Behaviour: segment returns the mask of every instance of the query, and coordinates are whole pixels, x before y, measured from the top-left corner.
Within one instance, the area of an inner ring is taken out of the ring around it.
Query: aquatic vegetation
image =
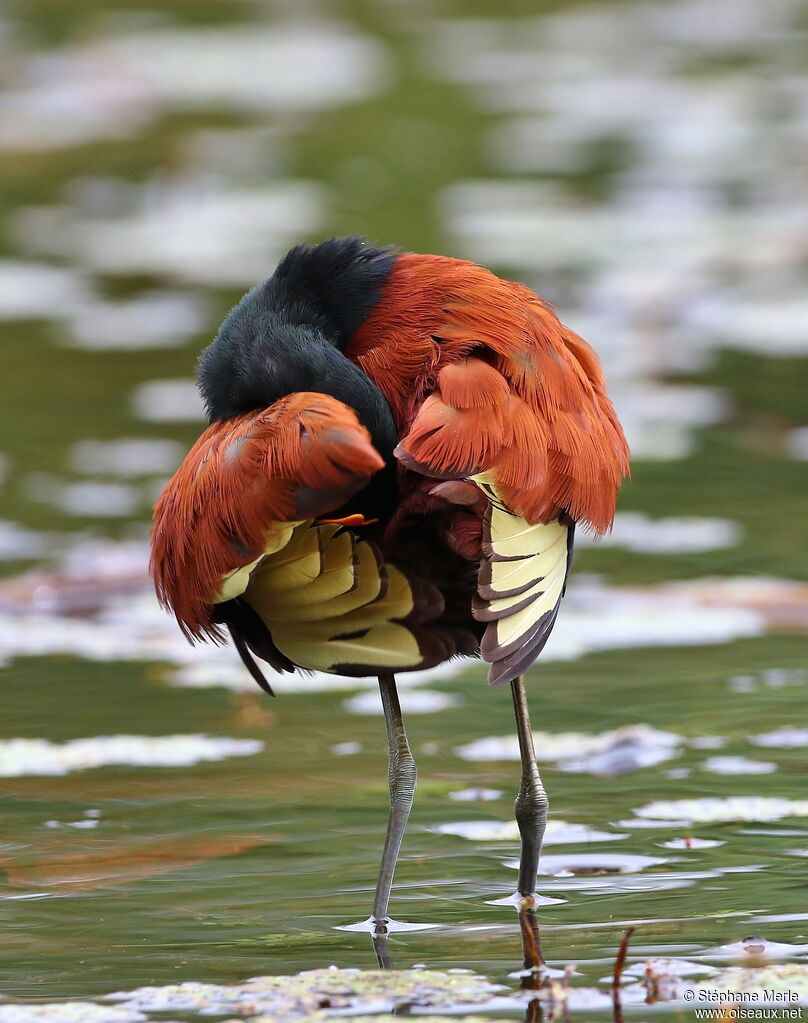
[[[777,764],[773,762],[756,760],[739,756],[710,757],[702,763],[702,769],[711,773],[735,775],[752,775],[769,774],[777,771]]]
[[[84,440],[74,444],[70,451],[70,463],[76,471],[90,475],[105,474],[124,477],[137,477],[172,472],[182,458],[182,447],[175,441],[167,439],[129,437],[111,441]]]
[[[458,695],[444,693],[421,688],[417,689],[404,689],[401,695],[401,703],[402,711],[407,714],[429,714],[445,710],[457,706],[461,699]],[[344,702],[345,709],[350,713],[359,714],[382,715],[382,709],[378,694],[371,692],[357,694]]]
[[[193,982],[137,989],[105,996],[113,1005],[84,1002],[78,1003],[60,1002],[47,1005],[0,1005],[0,1023],[140,1023],[153,1018],[153,1014],[188,1012],[195,1019],[232,1013],[251,1023],[324,1023],[329,1018],[354,1019],[354,1013],[380,1022],[392,1018],[389,1013],[401,1007],[451,1010],[454,1020],[460,1012],[468,1023],[486,1023],[486,1019],[472,1012],[475,1005],[487,1003],[504,988],[471,971],[457,970],[445,972],[428,970],[386,971],[337,970],[333,968],[306,972],[294,976],[256,977],[242,984],[222,985]],[[445,1023],[447,1017],[431,1012],[417,1015],[427,1023]]]
[[[725,844],[722,840],[705,839],[688,835],[687,836],[674,838],[666,841],[657,843],[661,848],[690,851],[695,851],[718,847]]]
[[[151,380],[139,385],[132,396],[132,405],[135,412],[145,422],[199,422],[203,417],[203,407],[193,379],[173,379],[171,380]]]
[[[755,745],[760,747],[780,749],[787,749],[808,747],[808,728],[802,728],[789,725],[771,732],[750,736],[749,741]]]
[[[700,957],[709,961],[718,961],[725,960],[740,964],[747,969],[759,966],[763,963],[768,963],[802,957],[808,952],[808,945],[776,941],[759,935],[750,935],[739,940],[702,951]],[[802,970],[806,969],[803,963]]]
[[[638,512],[617,512],[612,532],[596,541],[584,535],[580,546],[616,547],[639,553],[692,553],[735,546],[740,540],[740,529],[736,523],[727,519],[709,519],[692,516],[688,517],[655,519]]]
[[[730,1002],[743,1000],[733,998],[730,992],[740,992],[756,996],[755,1005],[785,1004],[790,1005],[808,1005],[808,967],[803,963],[787,963],[755,968],[733,967],[720,972],[701,984],[701,989],[708,992],[726,993],[724,1001]]]
[[[808,817],[808,800],[794,800],[776,797],[746,795],[723,798],[711,797],[652,802],[634,811],[640,817],[663,820],[686,820],[692,823],[717,823],[733,821],[775,821],[790,817]]]
[[[148,1018],[137,1010],[98,1005],[88,1002],[56,1002],[58,1003],[19,1005],[0,1005],[0,1023],[142,1023]]]
[[[476,821],[454,822],[435,826],[433,830],[443,834],[455,835],[473,841],[505,841],[516,842],[520,839],[516,821],[507,821]],[[548,821],[544,839],[544,845],[589,843],[603,841],[619,840],[628,836],[619,833],[602,831],[579,824],[570,823],[551,816]]]
[[[449,798],[455,801],[462,802],[478,802],[495,801],[501,798],[506,794],[502,791],[497,789],[479,788],[468,788],[453,791],[449,793]]]
[[[542,873],[558,876],[580,875],[586,876],[615,873],[634,873],[647,868],[663,864],[668,861],[661,858],[626,854],[592,853],[577,853],[569,855],[556,854],[543,857],[540,869]]]
[[[110,765],[131,765],[141,767],[186,767],[202,762],[255,754],[264,748],[264,743],[259,740],[220,738],[201,735],[171,735],[160,737],[119,735],[75,740],[60,745],[39,739],[22,739],[0,740],[0,777],[17,777],[25,775],[53,776]]]
[[[353,1010],[358,1013],[386,1013],[398,1006],[461,1010],[489,1001],[503,987],[470,970],[439,971],[423,969],[417,970],[366,971],[332,968],[303,972],[295,976],[263,976],[235,985],[219,985],[190,982],[159,987],[144,987],[132,991],[115,993],[107,997],[122,1007],[143,1012],[200,1012],[206,1015],[236,1012],[241,1016],[290,1020],[321,1018],[320,1010],[338,1011],[340,1016]]]
[[[534,739],[539,762],[554,762],[563,770],[612,776],[664,762],[678,754],[685,740],[680,736],[642,724],[628,726],[597,734],[535,732]],[[518,741],[514,735],[486,738],[456,748],[455,753],[463,759],[478,762],[519,759]]]

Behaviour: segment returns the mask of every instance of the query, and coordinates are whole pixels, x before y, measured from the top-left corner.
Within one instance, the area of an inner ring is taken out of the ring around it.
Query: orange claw
[[[352,528],[356,527],[367,526],[378,523],[379,519],[377,518],[366,519],[362,513],[356,513],[340,518],[319,518],[316,520],[318,524],[337,524]]]

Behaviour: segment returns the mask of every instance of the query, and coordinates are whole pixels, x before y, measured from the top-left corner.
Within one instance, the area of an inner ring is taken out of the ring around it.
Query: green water
[[[125,988],[190,979],[225,982],[328,965],[371,967],[376,962],[368,935],[336,929],[368,917],[386,821],[385,742],[381,717],[350,714],[339,692],[279,697],[171,687],[157,653],[151,665],[51,657],[16,659],[0,670],[3,713],[0,736],[63,740],[98,735],[199,733],[261,739],[263,753],[185,768],[102,768],[56,777],[0,778],[0,991],[8,999],[89,998]],[[531,705],[537,730],[590,732],[644,722],[688,738],[712,734],[727,740],[720,753],[776,761],[775,773],[745,776],[709,774],[700,765],[713,751],[690,748],[669,762],[610,779],[543,768],[554,816],[629,837],[591,847],[548,846],[547,853],[638,854],[666,859],[623,886],[621,877],[546,878],[540,890],[564,901],[540,911],[544,951],[551,964],[579,963],[580,983],[593,984],[609,972],[624,928],[636,923],[631,956],[688,956],[754,932],[790,944],[808,943],[808,820],[695,825],[696,835],[725,844],[692,852],[659,848],[684,832],[675,828],[628,828],[619,824],[651,800],[743,795],[806,798],[806,750],[756,750],[746,736],[804,722],[808,682],[738,692],[728,684],[733,676],[808,667],[805,634],[795,629],[721,645],[675,649],[638,647],[537,666],[530,675]],[[415,44],[437,15],[428,5],[357,2],[328,4],[329,14],[385,43],[391,79],[379,95],[330,111],[277,120],[283,131],[282,175],[326,183],[330,199],[323,234],[357,231],[416,250],[449,251],[453,245],[437,212],[439,190],[459,180],[491,175],[483,138],[499,116],[458,85],[431,77]],[[576,558],[577,573],[598,572],[617,585],[716,575],[808,577],[806,465],[785,455],[783,437],[807,422],[808,357],[775,358],[726,350],[700,373],[681,374],[680,381],[720,387],[730,400],[723,422],[698,430],[691,455],[678,461],[636,461],[620,508],[649,514],[719,516],[739,522],[743,535],[731,547],[690,554],[585,549]],[[509,820],[519,772],[515,762],[469,763],[452,752],[459,744],[513,730],[508,692],[487,690],[478,667],[433,687],[459,698],[457,707],[408,719],[420,782],[390,907],[397,919],[439,926],[391,936],[395,966],[470,967],[503,982],[522,963],[519,935],[512,909],[487,904],[515,888],[517,843],[469,841],[432,830],[451,821]],[[196,354],[242,289],[211,287],[209,325],[184,346],[135,352],[86,352],[64,347],[58,324],[0,320],[0,448],[9,462],[1,518],[68,536],[143,536],[148,518],[149,490],[141,486],[138,513],[111,520],[90,514],[70,516],[32,494],[32,472],[78,479],[68,460],[70,445],[87,438],[171,437],[190,445],[198,425],[141,422],[130,408],[129,394],[142,381],[189,376]],[[120,177],[139,183],[183,164],[183,139],[198,128],[250,125],[246,112],[169,113],[128,137],[42,152],[5,152],[0,163],[0,254],[18,258],[12,215],[23,207],[61,202],[82,175]],[[43,1],[2,7],[36,47],[81,40],[124,8],[97,2],[69,5]],[[608,199],[613,174],[631,157],[606,139],[558,179],[578,197]],[[158,5],[169,22],[226,24],[259,18],[252,5],[174,2]],[[98,274],[96,282],[107,297],[120,298],[166,282],[148,275],[120,278]],[[493,802],[455,802],[448,794],[471,786],[503,790]],[[443,3],[441,17],[490,16],[490,4]],[[34,558],[0,562],[6,576],[41,565]],[[516,1],[497,5],[497,16],[531,14],[532,7]],[[69,828],[90,810],[101,812],[93,828]],[[338,756],[331,748],[346,741],[361,744],[356,754]],[[688,777],[667,777],[671,768],[692,768]]]
[[[8,732],[64,740],[89,734],[197,732],[259,737],[267,741],[264,754],[185,770],[95,770],[62,778],[3,780],[3,861],[11,894],[43,897],[3,903],[5,944],[0,979],[6,996],[47,998],[99,995],[114,989],[192,979],[235,981],[261,972],[290,972],[330,963],[370,967],[375,961],[368,936],[334,929],[367,917],[384,830],[386,793],[382,720],[345,713],[342,695],[285,697],[271,703],[261,695],[227,696],[221,690],[182,691],[161,686],[158,672],[117,665],[32,660],[19,663],[4,677]],[[767,825],[703,825],[695,833],[727,844],[691,853],[659,849],[658,843],[683,832],[674,828],[635,830],[627,840],[591,846],[609,856],[631,852],[669,860],[642,873],[646,890],[579,892],[554,877],[541,890],[567,900],[540,912],[545,955],[554,965],[577,961],[589,980],[607,974],[625,924],[636,921],[635,951],[676,954],[711,947],[763,929],[770,940],[806,942],[808,918],[756,925],[760,915],[800,912],[805,900],[805,856],[808,829],[795,822]],[[511,797],[479,805],[449,801],[448,792],[469,786],[515,790],[517,764],[468,764],[451,753],[457,743],[510,731],[508,693],[486,690],[477,669],[439,689],[462,697],[462,706],[428,716],[411,716],[410,733],[420,770],[417,799],[394,890],[392,914],[407,921],[438,924],[438,929],[392,936],[395,966],[474,967],[500,980],[519,965],[520,945],[512,909],[485,904],[515,887],[516,843],[475,843],[429,830],[442,822],[473,819],[508,820]],[[533,702],[537,726],[590,731],[641,720],[688,735],[719,734],[728,737],[727,753],[748,753],[745,734],[799,719],[805,700],[804,686],[738,698],[727,693],[727,673],[805,665],[801,640],[742,641],[729,647],[606,654],[534,671]],[[651,799],[737,794],[804,795],[805,757],[797,751],[775,756],[781,767],[775,777],[727,778],[696,772],[683,783],[662,776],[671,763],[612,780],[545,769],[553,815],[605,829]],[[43,828],[45,820],[78,821],[87,809],[101,810],[100,825],[93,831]],[[330,747],[345,740],[362,743],[362,753],[336,757]],[[672,763],[697,767],[707,754],[695,749]],[[546,847],[552,855],[581,850],[564,846]],[[672,873],[683,886],[665,889]]]

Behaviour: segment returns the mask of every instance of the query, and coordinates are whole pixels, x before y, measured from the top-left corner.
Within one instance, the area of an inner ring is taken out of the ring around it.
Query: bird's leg
[[[388,779],[390,791],[390,811],[386,838],[374,900],[372,918],[376,935],[388,933],[388,906],[395,869],[404,833],[412,805],[416,782],[416,765],[406,736],[395,679],[393,673],[384,673],[378,677],[387,731],[389,748]]]
[[[511,684],[522,767],[520,790],[515,802],[515,814],[521,837],[521,850],[518,889],[520,896],[531,898],[535,895],[539,860],[546,824],[549,803],[537,766],[523,676],[518,676]]]

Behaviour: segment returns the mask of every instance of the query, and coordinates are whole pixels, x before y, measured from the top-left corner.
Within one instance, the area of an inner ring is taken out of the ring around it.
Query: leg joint
[[[537,767],[534,762],[533,769],[523,774],[521,786],[515,802],[515,808],[517,819],[545,818],[549,809],[549,800],[541,780]]]
[[[417,770],[414,758],[408,746],[405,746],[392,753],[389,760],[388,769],[388,780],[392,802],[396,802],[403,799],[412,801],[417,781]]]
[[[525,817],[525,818],[537,816],[546,817],[549,809],[549,800],[544,790],[538,791],[531,789],[526,792],[520,791],[515,801],[515,809],[517,818]]]

